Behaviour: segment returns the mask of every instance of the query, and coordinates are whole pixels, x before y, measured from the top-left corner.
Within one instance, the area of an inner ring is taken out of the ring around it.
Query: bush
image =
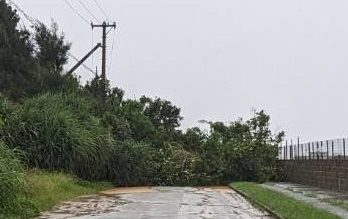
[[[230,124],[227,126],[223,123],[211,123],[211,133],[200,149],[199,152],[203,162],[201,172],[205,175],[208,182],[220,184],[240,180],[264,182],[274,177],[277,157],[277,147],[284,135],[283,132],[272,134],[269,127],[270,117],[262,111],[255,113],[254,117],[246,121],[239,120]]]
[[[144,143],[140,143],[133,141],[126,141],[122,142],[118,142],[114,147],[113,155],[110,161],[110,165],[111,179],[115,185],[122,186],[152,185],[154,183],[155,175],[154,168],[153,170],[154,162],[155,150],[149,145]]]
[[[76,94],[45,94],[25,101],[22,107],[17,113],[17,115],[12,117],[12,121],[6,124],[7,131],[11,137],[6,139],[11,143],[11,147],[17,147],[24,151],[28,163],[31,167],[52,170],[64,171],[72,173],[84,179],[94,180],[106,178],[106,167],[111,149],[111,141],[107,129],[103,128],[98,118],[93,115],[93,108],[88,101]]]
[[[198,156],[183,149],[181,145],[173,143],[166,143],[164,147],[158,150],[156,153],[154,165],[156,175],[155,180],[156,184],[161,185],[189,185],[196,184],[198,177],[196,172],[198,164],[200,160]]]
[[[116,185],[121,186],[157,185],[185,185],[194,184],[196,175],[195,174],[196,163],[199,159],[198,157],[186,151],[177,145],[166,144],[165,148],[158,149],[148,144],[142,142],[128,141],[120,142],[115,146],[112,159],[110,163],[111,178]]]

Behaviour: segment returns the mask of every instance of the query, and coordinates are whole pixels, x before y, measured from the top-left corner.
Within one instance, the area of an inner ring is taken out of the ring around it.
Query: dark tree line
[[[75,89],[79,86],[77,78],[64,75],[63,67],[66,63],[68,59],[67,54],[70,48],[70,43],[65,42],[65,38],[63,33],[59,33],[58,25],[54,21],[50,27],[39,22],[35,23],[31,31],[19,25],[20,19],[17,13],[7,4],[5,0],[0,0],[0,79],[0,92],[4,94],[16,102],[39,93],[51,91],[54,92],[69,89]]]

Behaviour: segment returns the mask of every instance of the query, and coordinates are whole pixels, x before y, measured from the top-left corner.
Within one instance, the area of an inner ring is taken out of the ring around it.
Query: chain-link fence
[[[348,138],[343,138],[341,139],[329,140],[323,141],[319,141],[307,143],[299,143],[299,141],[295,144],[290,144],[286,143],[280,146],[278,150],[278,160],[296,160],[327,159],[346,159],[347,154],[346,150],[348,150],[347,145],[348,147]]]

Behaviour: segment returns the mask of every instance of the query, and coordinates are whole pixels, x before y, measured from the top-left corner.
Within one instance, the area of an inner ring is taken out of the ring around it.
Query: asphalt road
[[[140,188],[134,188],[116,189],[102,193],[101,196],[87,197],[79,201],[69,202],[53,211],[45,214],[39,218],[46,219],[50,219],[54,218],[59,219],[67,218],[82,219],[211,219],[252,219],[271,218],[268,214],[254,207],[237,193],[227,187],[200,188],[184,187],[155,187],[151,188],[144,187]]]

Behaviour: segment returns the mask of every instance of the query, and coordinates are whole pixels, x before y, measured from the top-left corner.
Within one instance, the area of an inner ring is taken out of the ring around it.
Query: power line
[[[112,68],[113,54],[114,46],[116,31],[114,28],[113,38],[112,39],[112,44],[110,58],[111,56],[109,63],[109,67],[108,69],[110,75],[112,73],[110,72]]]
[[[12,0],[8,0],[10,3],[10,5],[13,5],[16,9],[18,11],[33,25],[35,26],[39,21],[39,20],[30,16],[21,8]],[[83,64],[82,66],[93,74],[95,74],[95,73],[92,69],[87,66]],[[68,52],[68,56],[69,56],[77,61],[80,61],[70,52]],[[38,52],[34,47],[34,52]]]
[[[104,15],[107,19],[109,21],[111,21],[110,17],[109,17],[105,11],[98,2],[97,0],[94,0],[95,3],[99,9]]]
[[[94,45],[94,32],[92,28],[91,35],[91,44],[93,48]],[[92,66],[93,68],[94,66],[94,53],[93,53],[91,58]]]
[[[90,16],[92,16],[99,24],[100,22],[98,18],[96,18],[96,17],[87,7],[81,0],[79,0],[79,2],[82,6],[87,12]]]
[[[83,21],[89,25],[90,25],[89,21],[78,11],[66,0],[64,0],[64,1],[76,15],[78,15]],[[85,9],[94,19],[98,20],[88,9],[83,3],[83,2],[79,0],[80,3]],[[83,67],[94,75],[95,75],[95,70],[94,72],[91,68],[84,64],[82,64]],[[76,61],[80,61],[79,59],[70,52],[67,54]],[[93,35],[92,36],[92,44],[93,42]],[[93,64],[93,60],[92,58],[92,62]],[[92,33],[93,34],[93,30]]]
[[[39,21],[38,20],[33,18],[27,14],[26,13],[26,12],[17,5],[14,1],[10,0],[8,0],[11,6],[12,4],[16,9],[18,11],[33,25],[35,26]]]
[[[67,0],[64,0],[65,3],[69,6],[71,10],[75,12],[76,16],[77,15],[85,22],[89,25],[90,25],[90,22],[83,16],[82,15],[82,14],[77,11]]]

